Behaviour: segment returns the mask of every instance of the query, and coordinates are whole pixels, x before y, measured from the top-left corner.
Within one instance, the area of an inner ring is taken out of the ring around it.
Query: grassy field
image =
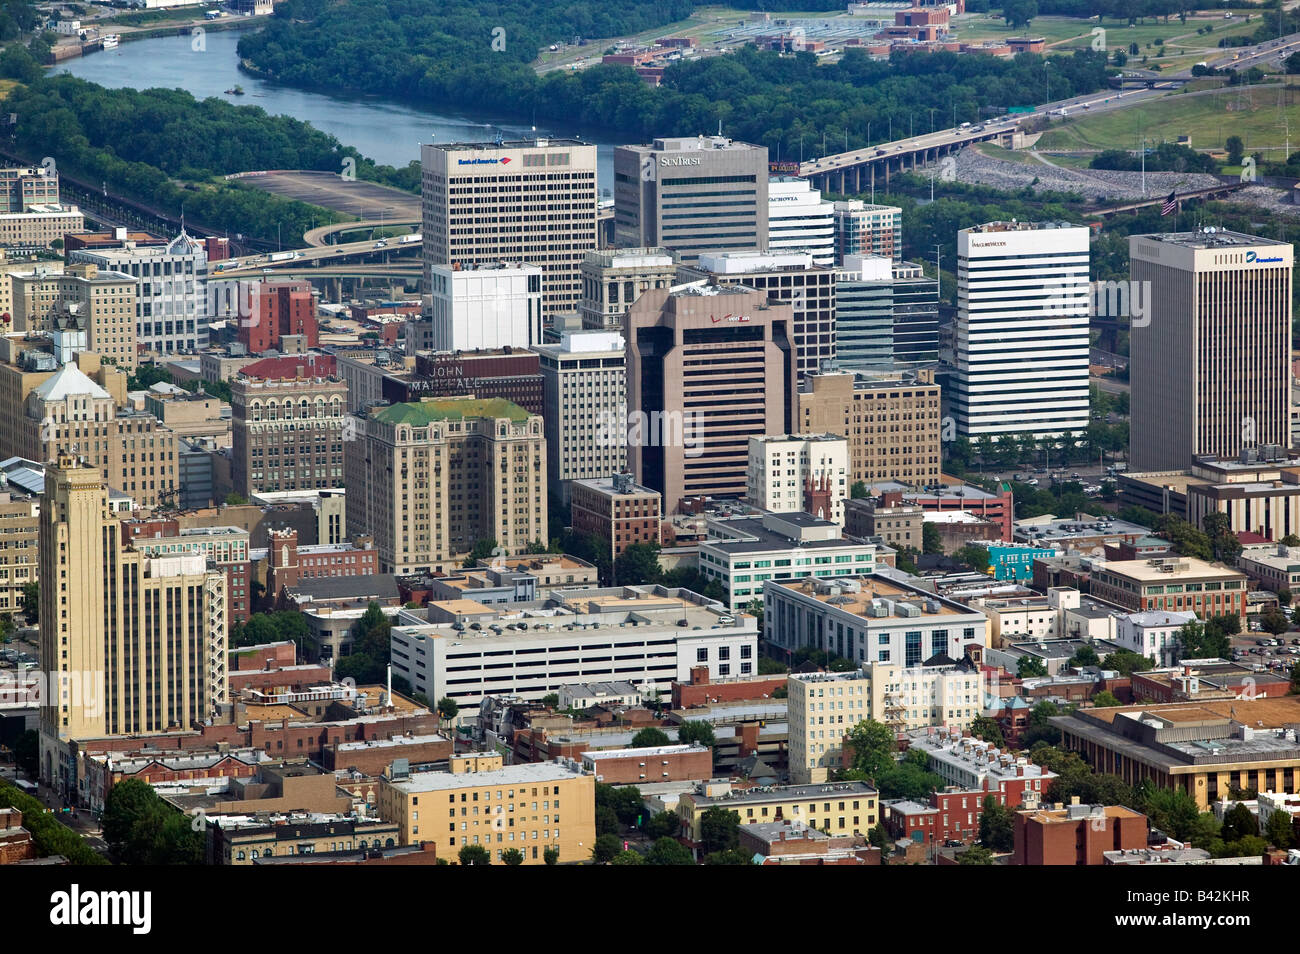
[[[1026,152],[1010,150],[992,143],[978,143],[974,148],[982,154],[991,158],[1023,164],[1036,163],[1035,159]]]
[[[1046,132],[1036,147],[1041,151],[1097,150],[1114,148],[1135,149],[1140,137],[1161,141],[1173,141],[1183,135],[1190,135],[1193,149],[1221,148],[1226,138],[1234,134],[1243,137],[1247,153],[1262,152],[1266,158],[1281,158],[1286,145],[1288,123],[1291,131],[1290,145],[1293,150],[1300,145],[1300,92],[1294,86],[1239,91],[1226,88],[1217,93],[1192,97],[1173,95],[1143,105],[1068,121]]]

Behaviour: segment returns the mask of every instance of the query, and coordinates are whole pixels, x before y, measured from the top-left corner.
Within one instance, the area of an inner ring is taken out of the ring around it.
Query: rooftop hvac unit
[[[874,618],[881,618],[889,616],[889,607],[886,601],[876,599],[872,601],[865,611],[867,615]]]
[[[899,602],[895,604],[895,611],[898,616],[907,618],[918,617],[921,615],[921,609],[914,604],[905,602]]]

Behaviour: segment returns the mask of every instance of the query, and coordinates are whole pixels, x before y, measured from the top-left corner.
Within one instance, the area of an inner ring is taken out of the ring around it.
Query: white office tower
[[[811,253],[813,264],[824,266],[835,265],[835,204],[821,199],[821,194],[808,180],[796,177],[772,177],[768,185],[768,248],[772,253],[801,252]]]
[[[70,250],[67,257],[68,264],[86,263],[95,265],[102,271],[120,272],[139,279],[136,301],[136,343],[158,354],[196,351],[207,347],[209,340],[207,289],[208,264],[205,245],[183,231],[165,246],[138,246],[132,241],[126,241],[118,248]]]
[[[850,472],[848,439],[831,433],[749,437],[746,497],[750,503],[759,508],[775,512],[805,512],[844,526],[844,501],[849,493],[848,476]]]
[[[627,470],[627,388],[625,339],[619,332],[587,330],[563,334],[560,343],[535,345],[543,381],[545,434],[548,448],[547,461],[551,491],[567,505],[570,498],[570,482],[577,479],[604,478]]]
[[[955,352],[957,370],[951,391],[951,407],[958,433],[969,438],[1010,435],[1057,436],[1069,433],[1081,438],[1089,421],[1089,229],[1057,223],[1019,223],[994,222],[958,232],[958,309]]]
[[[534,265],[499,263],[473,266],[431,265],[429,283],[432,351],[498,350],[508,346],[524,349],[542,342],[543,269]]]

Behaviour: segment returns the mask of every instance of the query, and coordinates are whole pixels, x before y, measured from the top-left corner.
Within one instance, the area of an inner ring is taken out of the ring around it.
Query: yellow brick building
[[[737,813],[741,825],[788,820],[795,820],[832,835],[866,834],[878,821],[878,792],[865,782],[839,782],[811,785],[767,786],[744,790],[732,790],[729,783],[704,783],[699,791],[682,794],[677,809],[681,820],[681,836],[692,843],[698,843],[701,837],[700,820],[709,808],[718,807]]]
[[[504,851],[513,848],[522,852],[525,864],[545,864],[545,849],[558,847],[560,864],[589,861],[595,841],[595,779],[567,763],[549,762],[502,766],[500,757],[479,756],[469,763],[459,757],[452,760],[452,772],[418,772],[402,777],[384,777],[377,797],[380,818],[397,824],[402,846],[436,841],[439,857],[453,858],[465,845],[480,845],[488,850],[493,864],[501,863]]]

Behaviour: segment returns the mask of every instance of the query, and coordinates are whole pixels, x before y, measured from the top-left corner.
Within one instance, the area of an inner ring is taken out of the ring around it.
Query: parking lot
[[[1262,666],[1264,671],[1271,671],[1283,675],[1288,675],[1293,665],[1300,662],[1300,634],[1293,630],[1276,637],[1264,632],[1244,632],[1231,639],[1233,660],[1245,666]],[[1265,640],[1271,645],[1261,645]]]

